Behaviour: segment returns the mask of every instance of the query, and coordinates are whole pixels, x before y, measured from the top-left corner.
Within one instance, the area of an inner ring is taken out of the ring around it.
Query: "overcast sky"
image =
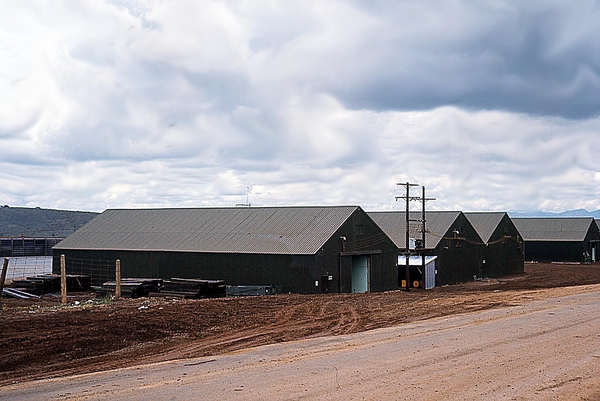
[[[396,183],[408,181],[426,186],[428,196],[438,199],[427,206],[437,210],[560,211],[579,208],[600,210],[600,3],[596,1],[448,1],[255,1],[0,1],[0,204],[97,211],[109,208],[229,206],[250,201],[253,206],[304,205],[358,205],[367,210],[404,209],[394,197],[405,193]]]

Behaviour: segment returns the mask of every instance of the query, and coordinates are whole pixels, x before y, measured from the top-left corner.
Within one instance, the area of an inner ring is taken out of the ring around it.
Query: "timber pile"
[[[130,298],[147,297],[152,292],[159,292],[163,282],[163,279],[151,278],[123,278],[121,281],[121,296],[125,298]],[[116,281],[107,281],[99,287],[93,287],[93,288],[98,296],[107,296],[115,293],[116,289]]]
[[[164,280],[163,285],[159,292],[155,294],[150,294],[153,296],[176,296],[189,299],[214,298],[226,297],[226,288],[224,280],[182,279],[184,278],[172,278],[169,280]]]
[[[125,298],[154,297],[168,296],[189,299],[214,298],[226,296],[226,288],[224,280],[211,280],[193,279],[173,278],[166,280],[155,278],[125,278],[121,280],[121,296]],[[109,281],[104,283],[99,287],[93,287],[98,296],[106,296],[116,293],[116,281]]]
[[[241,284],[237,286],[227,286],[226,290],[227,296],[259,296],[268,295],[281,294],[283,287],[281,286],[272,286],[248,285],[242,286]]]
[[[13,280],[9,287],[32,294],[38,295],[57,292],[61,291],[60,275],[45,274],[24,278],[26,279]],[[89,276],[81,275],[66,275],[67,292],[76,292],[89,291],[91,287],[91,279]]]

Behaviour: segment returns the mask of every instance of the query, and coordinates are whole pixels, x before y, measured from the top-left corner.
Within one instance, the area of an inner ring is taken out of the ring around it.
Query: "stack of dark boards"
[[[169,280],[163,280],[163,286],[160,291],[159,296],[178,296],[190,299],[213,298],[226,297],[226,286],[224,280],[210,280],[194,279],[172,278]]]
[[[41,275],[24,278],[26,279],[13,280],[9,287],[32,294],[40,295],[43,294],[61,292],[61,275],[55,275],[47,274],[45,275]],[[89,291],[91,287],[91,279],[89,276],[81,275],[67,275],[66,278],[67,292],[78,292]]]
[[[125,298],[154,297],[168,296],[189,299],[214,298],[226,296],[226,288],[224,280],[212,280],[190,279],[174,278],[167,280],[152,278],[126,278],[121,280],[121,296]],[[114,294],[116,290],[116,281],[104,282],[102,286],[94,288],[98,296],[105,296]]]
[[[226,290],[227,296],[258,296],[280,294],[282,293],[283,288],[282,286],[262,285],[247,285],[243,286],[227,286]]]
[[[150,292],[159,292],[162,285],[163,280],[155,278],[125,278],[121,280],[121,296],[125,298],[129,298],[148,297]],[[116,281],[109,281],[104,283],[99,287],[93,287],[97,295],[102,296],[106,296],[114,294],[116,291]]]

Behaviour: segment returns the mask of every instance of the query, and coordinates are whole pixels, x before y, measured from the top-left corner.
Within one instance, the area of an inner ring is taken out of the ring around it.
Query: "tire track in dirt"
[[[129,299],[107,304],[86,307],[60,306],[55,299],[30,301],[6,300],[0,325],[0,385],[15,381],[82,373],[182,358],[216,355],[255,346],[313,337],[346,334],[453,314],[507,306],[522,305],[537,299],[559,296],[574,291],[573,287],[544,289],[543,285],[552,286],[564,279],[564,265],[526,265],[526,274],[490,283],[473,283],[422,291],[357,294],[290,295],[202,300],[144,299]],[[600,265],[569,266],[571,274],[567,283],[589,284],[600,283]],[[85,293],[81,300],[83,305],[91,296]]]

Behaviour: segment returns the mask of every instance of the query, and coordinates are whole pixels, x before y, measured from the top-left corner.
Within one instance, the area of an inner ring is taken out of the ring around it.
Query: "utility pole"
[[[422,199],[421,197],[422,205],[422,241],[421,248],[422,248],[421,252],[422,268],[423,276],[425,276],[425,267],[426,269],[425,262],[426,234],[426,208],[425,203],[429,200],[435,200],[435,198],[426,198],[425,191],[425,186],[422,186]],[[423,277],[423,281],[425,281],[425,277]]]
[[[405,250],[404,254],[405,256],[406,269],[405,270],[405,280],[406,286],[405,291],[408,292],[410,284],[409,261],[411,253],[409,244],[410,240],[410,222],[411,220],[409,214],[410,208],[408,203],[412,200],[419,200],[419,197],[410,197],[410,188],[419,185],[407,182],[405,183],[399,183],[396,185],[404,186],[406,195],[404,196],[396,196],[395,199],[405,199],[406,207],[406,213]]]

